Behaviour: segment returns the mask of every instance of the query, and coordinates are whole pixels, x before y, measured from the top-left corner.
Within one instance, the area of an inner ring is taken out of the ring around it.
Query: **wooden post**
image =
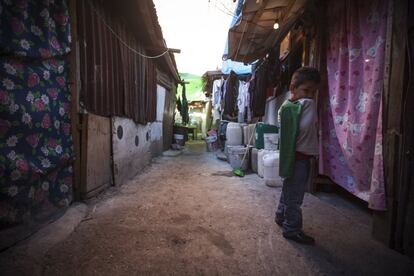
[[[402,147],[401,124],[403,102],[404,74],[406,58],[407,9],[408,5],[407,0],[390,0],[390,4],[388,12],[388,23],[386,45],[383,108],[383,122],[384,172],[387,206],[388,210],[385,212],[374,212],[373,223],[373,236],[384,243],[393,248],[395,247],[395,221],[398,210],[397,192],[401,183],[400,166],[401,168],[400,157]]]
[[[81,185],[80,168],[81,159],[80,148],[81,138],[80,134],[79,113],[78,81],[79,66],[78,49],[77,24],[77,7],[76,9],[77,1],[75,0],[71,0],[69,3],[69,12],[71,20],[71,31],[72,43],[71,52],[69,58],[70,65],[69,80],[70,85],[69,89],[71,93],[71,119],[72,133],[74,148],[75,160],[73,164],[73,182],[74,200],[80,200],[81,194]]]

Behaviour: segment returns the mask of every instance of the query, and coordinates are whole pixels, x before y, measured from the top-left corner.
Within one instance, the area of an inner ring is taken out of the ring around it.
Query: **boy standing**
[[[315,240],[302,232],[302,215],[301,206],[303,201],[305,190],[305,185],[309,177],[310,167],[310,158],[317,156],[319,151],[317,133],[317,114],[314,99],[320,80],[320,74],[315,68],[307,67],[303,67],[296,70],[292,77],[290,86],[291,98],[283,103],[279,111],[280,139],[280,165],[279,172],[280,176],[284,178],[282,191],[279,204],[276,213],[275,222],[283,228],[283,235],[286,239],[290,239],[303,244],[314,244]]]

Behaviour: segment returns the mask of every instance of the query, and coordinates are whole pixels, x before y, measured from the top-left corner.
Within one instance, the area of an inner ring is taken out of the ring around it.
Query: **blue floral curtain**
[[[0,222],[2,228],[28,221],[42,221],[68,205],[72,199],[72,175],[73,149],[70,120],[70,93],[68,87],[68,66],[67,55],[70,51],[70,29],[67,0],[0,0]]]

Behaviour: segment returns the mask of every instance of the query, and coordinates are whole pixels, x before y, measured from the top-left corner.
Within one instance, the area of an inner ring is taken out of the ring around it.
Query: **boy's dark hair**
[[[310,81],[314,82],[318,84],[321,82],[321,79],[319,71],[315,68],[311,67],[302,67],[298,69],[297,69],[292,76],[291,83],[295,88],[299,87],[299,86],[308,81]]]

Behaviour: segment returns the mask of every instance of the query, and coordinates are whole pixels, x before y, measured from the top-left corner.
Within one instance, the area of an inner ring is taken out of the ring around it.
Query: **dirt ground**
[[[155,159],[154,163],[132,181],[118,188],[113,188],[87,204],[88,212],[60,241],[55,241],[44,247],[39,247],[40,242],[27,241],[16,247],[0,254],[1,267],[0,274],[9,275],[414,275],[414,263],[407,258],[387,248],[371,238],[369,225],[327,202],[308,194],[303,205],[304,217],[304,230],[316,238],[316,246],[302,246],[286,240],[281,236],[281,230],[273,221],[276,204],[280,194],[280,188],[268,188],[254,173],[242,178],[233,177],[229,164],[217,159],[214,153],[206,153],[203,144],[191,144],[184,154],[177,157],[163,157]],[[40,241],[53,234],[53,229],[42,236],[36,238]],[[63,229],[62,222],[52,226]]]

